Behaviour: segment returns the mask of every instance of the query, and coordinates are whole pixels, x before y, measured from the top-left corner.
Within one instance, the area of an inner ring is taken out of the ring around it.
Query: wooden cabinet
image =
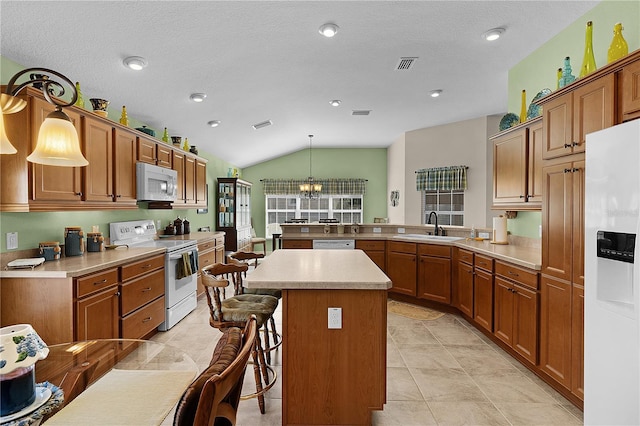
[[[203,208],[207,206],[206,161],[179,150],[171,150],[171,168],[177,172],[177,198],[173,205],[178,208]]]
[[[542,151],[542,159],[550,159],[585,151],[586,139],[586,134],[615,125],[615,74],[609,74],[590,82],[551,100],[541,102],[543,109],[543,123],[544,145]]]
[[[206,167],[207,163],[200,158],[196,158],[195,165],[195,207],[207,207],[208,200],[207,195]]]
[[[451,302],[451,246],[427,244],[418,244],[418,251],[419,259],[418,268],[417,297],[435,301],[446,304]]]
[[[416,288],[417,282],[417,244],[415,243],[393,241],[389,241],[387,245],[388,250],[386,268],[386,273],[392,282],[392,287],[388,290],[389,292],[402,294],[410,296],[416,296],[417,292]]]
[[[559,383],[568,389],[571,387],[572,359],[571,349],[572,345],[571,324],[572,317],[571,294],[571,283],[543,275],[541,281],[541,298],[540,343],[541,347],[540,354],[540,368]]]
[[[312,249],[313,244],[312,240],[299,240],[283,239],[282,242],[282,248],[285,249]]]
[[[473,302],[474,306],[473,316],[475,323],[490,332],[493,332],[493,315],[494,293],[493,264],[493,259],[482,255],[476,254],[474,260]]]
[[[250,247],[251,241],[251,212],[250,207],[251,183],[237,178],[218,178],[217,193],[217,201],[216,230],[225,232],[225,249],[232,251],[238,251]],[[194,163],[194,177],[195,175],[195,161]],[[190,172],[185,170],[187,174]],[[289,246],[284,247],[293,248]]]
[[[542,122],[539,117],[530,122],[504,132],[494,137],[493,154],[493,208],[521,210],[532,209],[540,209],[541,200]]]
[[[494,314],[494,335],[501,340],[534,365],[537,363],[538,351],[538,310],[539,306],[537,289],[538,283],[538,273],[499,261],[496,261],[495,289]]]
[[[113,168],[114,189],[115,197],[114,202],[123,204],[128,203],[135,205],[136,201],[136,137],[133,133],[117,128],[114,131],[114,138],[113,155],[114,159]]]
[[[119,306],[118,271],[116,267],[108,270],[99,272],[75,279],[75,287],[76,299],[75,304],[76,318],[74,340],[86,340],[104,338],[119,338],[119,332],[118,312]]]
[[[469,317],[473,317],[474,288],[474,276],[473,265],[474,253],[470,251],[462,249],[457,249],[457,257],[458,261],[457,270],[457,281],[455,286],[457,295],[456,299],[456,305],[461,312]]]
[[[583,401],[584,399],[584,287],[573,284],[572,289],[571,326],[571,392]]]
[[[113,184],[113,152],[112,135],[113,129],[110,125],[102,121],[84,117],[84,130],[85,156],[89,163],[83,170],[85,174],[84,183],[84,198],[86,201],[109,202],[113,201],[114,197]]]
[[[385,263],[386,258],[385,249],[385,241],[381,240],[361,240],[357,239],[355,242],[355,248],[363,250],[374,263],[383,271],[385,271],[386,264]]]
[[[184,159],[184,184],[185,204],[190,205],[194,205],[196,202],[196,161],[194,157],[185,154]]]
[[[170,168],[172,167],[172,155],[174,151],[167,143],[154,141],[145,137],[139,136],[137,146],[137,160],[141,162],[157,165],[161,167]]]
[[[225,263],[224,244],[224,236],[220,235],[212,236],[212,237],[203,241],[200,241],[198,245],[198,261],[199,265],[198,276],[198,285],[197,292],[198,296],[204,293],[204,287],[202,283],[201,270],[205,267],[217,263]]]
[[[621,95],[621,121],[628,121],[636,118],[640,118],[640,61],[636,61],[625,66],[621,72],[620,85],[618,91]]]
[[[172,150],[172,169],[177,172],[176,186],[176,190],[177,196],[175,204],[177,205],[186,203],[185,182],[185,155],[182,151],[176,150]]]
[[[120,307],[121,338],[137,339],[146,336],[165,321],[165,310],[164,301],[165,287],[164,254],[123,265],[120,269],[120,276],[121,280],[120,289],[121,294]]]

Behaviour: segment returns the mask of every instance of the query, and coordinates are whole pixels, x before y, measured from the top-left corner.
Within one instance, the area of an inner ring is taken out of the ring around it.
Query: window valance
[[[429,190],[467,190],[467,166],[449,166],[447,167],[428,168],[416,171],[416,188],[418,191]]]
[[[356,195],[365,194],[367,179],[341,178],[314,178],[314,183],[322,184],[322,193],[330,195]],[[300,192],[300,185],[308,183],[308,179],[262,179],[265,195],[298,195]]]

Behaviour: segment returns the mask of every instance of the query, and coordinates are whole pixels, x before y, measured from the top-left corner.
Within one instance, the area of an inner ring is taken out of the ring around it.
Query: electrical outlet
[[[405,228],[398,228],[397,231],[398,234],[404,234],[405,232]]]
[[[303,233],[309,233],[309,227],[301,227],[300,232]]]
[[[342,329],[342,308],[336,308],[328,307],[328,329]]]
[[[481,232],[477,235],[481,238],[485,239],[489,239],[489,233],[487,232]]]
[[[18,247],[18,233],[16,232],[11,232],[6,234],[6,242],[7,250],[17,249]]]
[[[381,227],[374,227],[373,230],[374,233],[381,233]]]

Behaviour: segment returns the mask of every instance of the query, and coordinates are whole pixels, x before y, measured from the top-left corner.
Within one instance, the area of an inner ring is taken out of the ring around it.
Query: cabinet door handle
[[[574,172],[578,172],[581,170],[578,168],[572,168],[571,171]]]
[[[120,194],[116,195],[116,198],[121,198],[122,196],[123,195]]]
[[[151,267],[153,265],[149,264],[145,264],[147,265],[141,265],[142,270],[143,269],[147,269]]]
[[[118,291],[114,294],[116,296],[120,296],[121,293]]]
[[[76,192],[75,195],[78,196],[83,196],[83,193],[81,192]]]
[[[519,274],[515,272],[509,271],[508,270],[508,274],[513,276],[517,276],[515,277],[519,276]]]
[[[564,144],[564,148],[571,148],[572,146],[572,144],[568,144],[566,143]]]
[[[566,167],[563,171],[563,173],[570,173],[571,171],[571,169],[567,168]]]
[[[571,145],[572,147],[581,145],[579,143],[574,141],[574,142],[571,143]]]
[[[520,195],[519,198],[522,199],[526,197],[524,195]]]
[[[153,289],[150,287],[146,287],[148,288],[145,288],[140,291],[144,292],[142,293],[150,291]]]
[[[152,318],[153,317],[148,317],[142,320],[143,323],[149,322]]]
[[[93,283],[93,285],[99,285],[107,282],[107,279],[103,279],[99,281]]]

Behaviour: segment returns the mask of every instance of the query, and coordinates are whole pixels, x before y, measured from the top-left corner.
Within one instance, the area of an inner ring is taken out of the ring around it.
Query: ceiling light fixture
[[[322,184],[316,183],[315,184],[314,179],[312,176],[312,139],[315,135],[308,135],[309,139],[309,176],[305,182],[299,185],[300,192],[299,196],[302,198],[307,198],[311,199],[320,197],[322,189]]]
[[[505,28],[494,28],[489,30],[482,34],[482,36],[485,40],[490,41],[494,41],[501,37],[501,35],[505,32]]]
[[[335,99],[336,100],[332,100],[328,103],[331,103],[329,104],[335,107],[339,106],[341,104],[341,100]]]
[[[124,65],[129,68],[136,71],[139,71],[146,67],[148,63],[147,62],[143,57],[137,56],[132,56],[124,59],[123,62]]]
[[[191,101],[199,103],[204,101],[204,99],[208,96],[204,93],[193,93],[190,95],[190,99]]]
[[[218,127],[220,124],[221,123],[220,120],[212,120],[207,123],[210,127],[215,128],[213,127]]]
[[[436,98],[440,96],[443,91],[440,89],[436,89],[438,90],[433,90],[429,92],[429,95],[434,98]]]
[[[46,116],[39,130],[35,150],[27,157],[27,161],[39,164],[70,167],[87,166],[88,162],[81,152],[78,134],[76,129],[68,116],[62,111],[63,107],[71,106],[77,101],[78,95],[75,84],[65,76],[53,70],[42,68],[27,68],[14,75],[7,84],[5,92],[2,96],[2,136],[0,153],[4,154],[15,153],[10,151],[13,147],[4,133],[4,114],[15,113],[25,108],[26,102],[16,98],[20,91],[26,87],[31,86],[41,90],[47,102],[55,106],[55,110]],[[65,93],[65,84],[70,89],[71,97],[69,103],[60,99]],[[24,75],[29,75],[30,79],[17,85],[17,80]],[[62,82],[57,81],[54,77],[59,78]]]
[[[338,25],[331,23],[324,23],[319,29],[319,33],[328,38],[335,36],[339,29]]]

